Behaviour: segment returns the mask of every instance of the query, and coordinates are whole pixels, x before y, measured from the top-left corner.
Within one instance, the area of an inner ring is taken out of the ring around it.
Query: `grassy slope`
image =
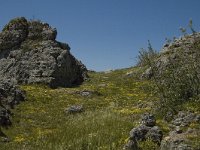
[[[152,84],[148,81],[143,81],[139,80],[135,77],[138,71],[141,71],[137,68],[131,68],[127,69],[118,70],[108,73],[90,73],[91,79],[79,87],[71,88],[64,88],[54,89],[54,90],[44,86],[35,85],[29,86],[21,86],[27,93],[27,100],[16,107],[13,111],[15,115],[13,117],[13,126],[8,130],[3,130],[11,139],[11,143],[0,143],[1,149],[14,150],[41,150],[45,149],[50,150],[65,150],[114,150],[118,149],[121,150],[129,135],[129,131],[135,126],[138,125],[138,120],[143,112],[151,112],[151,104],[156,98],[152,96],[151,89]],[[64,110],[69,106],[75,104],[81,104],[85,107],[85,112],[75,115],[66,114]],[[97,91],[99,94],[94,94],[88,98],[76,93],[83,90]],[[164,131],[168,132],[168,127],[159,119],[158,123]],[[134,72],[132,77],[127,77],[126,73],[132,71]]]

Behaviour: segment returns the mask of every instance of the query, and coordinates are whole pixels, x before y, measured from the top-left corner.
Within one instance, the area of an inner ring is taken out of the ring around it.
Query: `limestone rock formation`
[[[14,105],[18,104],[25,99],[25,93],[17,86],[20,84],[25,84],[38,83],[45,84],[53,88],[58,87],[68,87],[80,84],[86,79],[87,75],[87,70],[85,66],[73,56],[70,52],[70,48],[67,44],[56,41],[57,30],[53,28],[46,23],[43,23],[39,21],[28,21],[23,17],[12,20],[5,26],[0,34],[0,126],[6,126],[11,125],[10,119],[12,114],[10,109],[14,108]]]
[[[21,84],[40,83],[48,85],[54,88],[59,86],[64,87],[68,87],[76,85],[81,84],[87,76],[87,70],[85,66],[73,56],[70,52],[70,48],[67,44],[56,41],[57,30],[46,23],[43,23],[39,21],[28,21],[23,17],[12,20],[5,26],[3,30],[0,34],[0,78],[10,79],[12,83],[17,84]]]

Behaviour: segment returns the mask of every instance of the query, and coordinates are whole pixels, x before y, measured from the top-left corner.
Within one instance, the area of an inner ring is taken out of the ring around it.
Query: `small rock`
[[[131,71],[126,73],[126,77],[131,77],[135,74],[133,73],[135,72]]]
[[[150,79],[153,77],[153,71],[151,67],[149,68],[142,74],[141,78]]]
[[[154,116],[151,114],[147,113],[143,115],[142,118],[142,124],[147,125],[145,126],[151,127],[155,126],[156,122],[156,120]]]
[[[176,129],[175,130],[177,134],[180,134],[184,131],[179,127],[181,126],[176,126]]]
[[[134,140],[139,141],[145,140],[145,136],[147,133],[151,128],[144,125],[141,125],[141,126],[134,128],[130,131],[130,139]]]
[[[172,121],[172,123],[176,126],[180,126],[182,124],[183,120],[182,118],[178,118]]]
[[[89,91],[83,91],[79,94],[82,96],[90,96],[92,93]]]
[[[101,96],[99,95],[101,95],[98,91],[94,91],[84,90],[83,91],[79,91],[75,92],[75,93],[80,95],[84,97],[89,97],[93,95]]]
[[[74,114],[83,112],[83,110],[84,110],[82,105],[75,105],[71,106],[65,110],[66,112],[70,114]]]

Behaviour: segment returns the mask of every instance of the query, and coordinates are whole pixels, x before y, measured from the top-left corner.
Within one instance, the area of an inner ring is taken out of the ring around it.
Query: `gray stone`
[[[155,126],[153,127],[149,130],[145,136],[146,139],[150,139],[154,142],[160,144],[163,136],[163,134],[161,130],[158,126]]]
[[[102,94],[97,91],[85,90],[81,90],[83,91],[76,91],[75,94],[79,94],[81,96],[86,97],[90,97],[94,95],[98,96],[102,96],[100,95]]]
[[[143,115],[142,118],[142,124],[147,125],[145,126],[151,127],[155,126],[156,122],[156,120],[154,116],[151,114],[147,113]]]
[[[134,128],[130,131],[130,139],[132,140],[141,141],[145,140],[145,136],[151,128],[152,127],[148,127],[144,125],[141,125],[141,126]]]
[[[75,114],[83,112],[84,110],[82,105],[73,105],[71,106],[65,110],[66,113],[71,114]]]

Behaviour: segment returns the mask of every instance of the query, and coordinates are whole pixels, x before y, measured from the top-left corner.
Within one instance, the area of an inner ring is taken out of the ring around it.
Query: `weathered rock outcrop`
[[[198,32],[190,35],[186,35],[175,40],[169,44],[165,44],[161,50],[157,59],[154,60],[154,62],[151,67],[147,69],[142,75],[142,78],[146,78],[149,79],[153,77],[153,73],[156,76],[158,76],[168,68],[172,66],[173,63],[177,62],[180,58],[181,56],[182,60],[184,56],[189,62],[192,58],[194,60],[199,59],[199,52],[197,55],[197,49],[199,49],[200,37],[200,33]],[[157,69],[155,69],[153,70],[152,67],[153,67]]]
[[[138,141],[144,141],[148,139],[149,139],[158,144],[160,144],[163,136],[163,134],[161,130],[157,125],[156,127],[156,120],[154,116],[151,114],[147,113],[142,116],[142,124],[139,126],[135,128],[134,128],[130,131],[130,135],[128,143],[124,146],[124,149],[127,150],[139,150],[138,144],[137,146]]]
[[[70,48],[67,44],[56,41],[57,32],[55,28],[50,27],[47,23],[43,23],[39,21],[27,21],[24,17],[11,20],[4,28],[0,35],[0,78],[9,79],[16,84],[21,84],[40,83],[48,85],[53,88],[60,86],[64,87],[68,87],[80,84],[83,82],[87,75],[86,71],[87,71],[86,67],[79,61],[75,57],[70,54]]]
[[[55,28],[50,27],[47,23],[43,23],[39,21],[28,21],[23,17],[11,20],[4,28],[0,34],[0,126],[6,126],[11,125],[10,119],[12,114],[10,110],[14,107],[14,105],[18,104],[25,99],[25,94],[17,85],[21,84],[25,84],[38,83],[45,84],[53,88],[61,86],[62,87],[68,87],[78,85],[82,83],[87,76],[87,70],[85,66],[73,56],[70,52],[70,48],[67,44],[56,41],[57,32]]]

